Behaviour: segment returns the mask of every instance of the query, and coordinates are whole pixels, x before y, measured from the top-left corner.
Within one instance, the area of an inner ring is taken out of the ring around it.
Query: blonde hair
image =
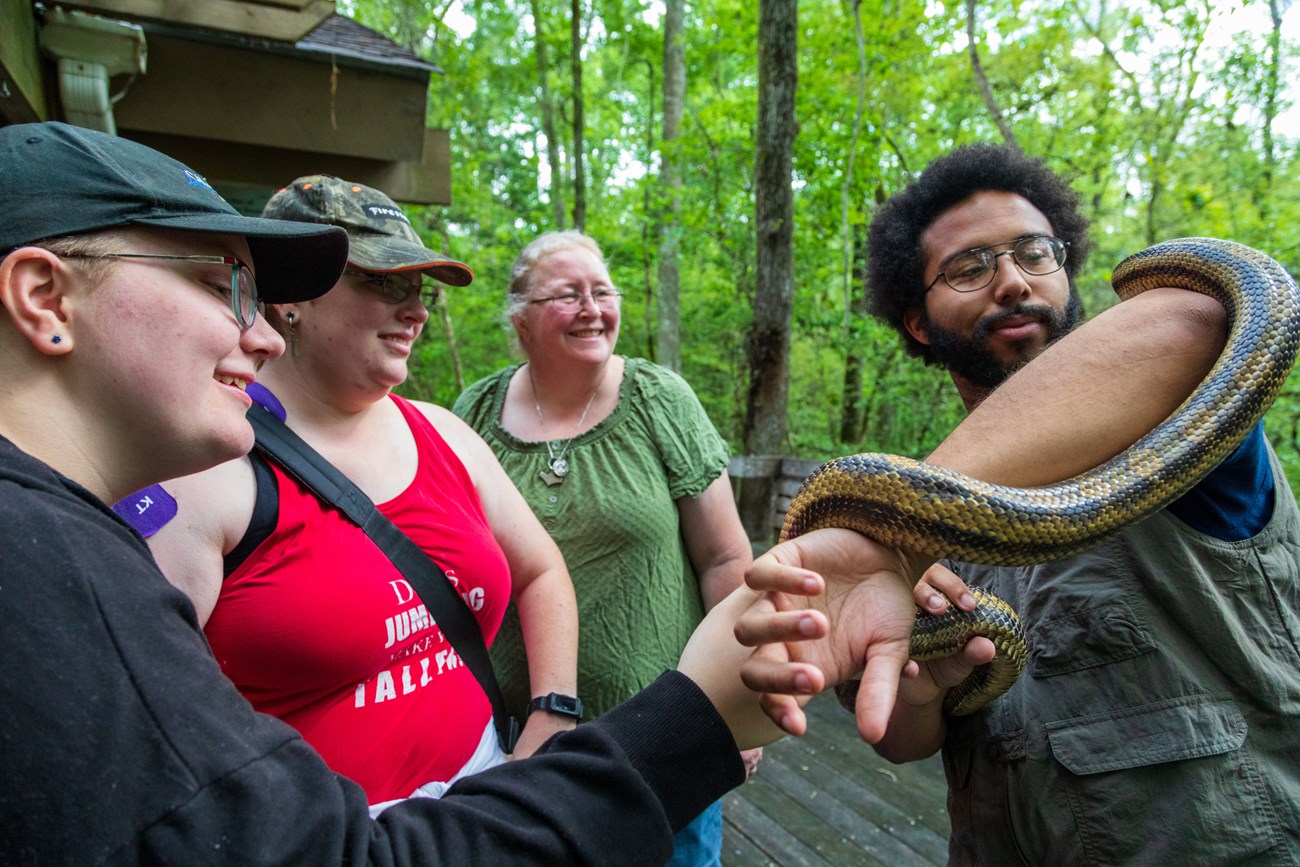
[[[506,313],[507,320],[512,323],[527,307],[527,294],[531,286],[532,275],[540,260],[548,255],[568,249],[582,249],[593,254],[602,265],[607,267],[602,251],[594,239],[579,230],[550,231],[537,237],[523,248],[511,267]]]
[[[83,256],[93,257],[119,251],[127,237],[123,227],[119,226],[78,234],[40,240],[22,246],[39,247],[61,257],[67,257],[69,263],[75,264],[88,283],[92,285],[101,281],[109,270],[117,264],[114,260],[90,258],[77,258]]]

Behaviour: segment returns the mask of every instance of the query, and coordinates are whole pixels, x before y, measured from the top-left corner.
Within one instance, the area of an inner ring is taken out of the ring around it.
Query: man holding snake
[[[1217,467],[1166,508],[1065,560],[1014,569],[944,562],[901,546],[893,550],[849,529],[821,529],[793,536],[754,563],[745,579],[752,589],[774,591],[779,607],[797,607],[811,572],[826,578],[839,643],[876,650],[885,612],[902,617],[894,587],[924,574],[913,590],[916,604],[936,614],[947,606],[945,595],[970,611],[966,584],[993,592],[1018,610],[1030,646],[1027,668],[1009,692],[968,717],[945,716],[945,694],[995,653],[988,639],[974,638],[953,657],[908,665],[887,727],[875,723],[888,684],[865,678],[855,700],[859,731],[883,755],[899,763],[943,751],[952,823],[949,864],[1300,864],[1300,509],[1258,424]],[[1224,348],[1226,310],[1210,296],[1158,285],[1080,325],[1073,280],[1087,253],[1086,223],[1068,186],[1040,162],[1009,148],[972,145],[938,160],[881,209],[870,230],[872,310],[899,330],[910,352],[948,370],[971,415],[925,462],[1003,486],[1041,487],[1084,473],[1123,451],[1166,419],[1204,378]],[[772,719],[802,719],[790,695],[763,698]],[[771,654],[806,659],[800,647],[773,644]],[[818,658],[832,680],[845,676],[833,660]],[[764,667],[756,659],[748,667],[755,684]]]
[[[1071,558],[1018,569],[941,562],[916,586],[916,600],[931,609],[944,607],[935,587],[959,600],[968,584],[997,594],[1017,610],[1029,636],[1030,663],[1010,692],[969,717],[949,718],[940,711],[944,694],[992,651],[975,638],[960,656],[930,664],[904,686],[878,752],[897,762],[928,756],[942,746],[949,791],[951,864],[1296,863],[1300,860],[1300,512],[1260,424],[1208,476],[1162,511]],[[911,353],[947,369],[969,411],[998,398],[998,386],[1077,325],[1081,309],[1072,279],[1087,255],[1086,222],[1069,187],[1042,163],[1010,148],[978,145],[959,149],[929,166],[914,184],[885,204],[871,227],[869,287],[873,312],[897,329]],[[1023,461],[1024,467],[960,467],[980,478],[1021,487],[1067,478],[1119,452],[1161,420],[1191,389],[1165,376],[1184,360],[1182,344],[1152,345],[1159,359],[1115,358],[1113,370],[1066,369],[1060,362],[1026,367],[1046,388],[1015,430],[1004,429],[985,446]],[[1216,321],[1218,302],[1178,289],[1154,289],[1099,316],[1090,327],[1106,321],[1113,330],[1171,303]],[[1106,402],[1106,389],[1124,367],[1149,391]],[[1063,418],[1045,418],[1082,378],[1084,402]],[[1199,378],[1205,357],[1188,348],[1186,367]],[[963,459],[937,453],[929,460],[951,467]]]

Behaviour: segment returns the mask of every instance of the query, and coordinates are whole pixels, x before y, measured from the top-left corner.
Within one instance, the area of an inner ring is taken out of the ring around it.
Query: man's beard
[[[932,362],[939,364],[976,386],[991,389],[1000,385],[1012,374],[1032,360],[1032,356],[1019,358],[1010,362],[1002,362],[986,347],[990,332],[1000,323],[1013,316],[1031,316],[1042,322],[1048,331],[1044,348],[1074,329],[1082,316],[1082,302],[1072,287],[1066,308],[1060,312],[1047,305],[1021,304],[978,321],[969,339],[926,320],[925,327]],[[1019,350],[1021,344],[1013,344],[1013,348]]]

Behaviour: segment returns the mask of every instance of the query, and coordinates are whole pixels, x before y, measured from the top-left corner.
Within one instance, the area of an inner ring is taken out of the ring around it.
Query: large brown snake
[[[1020,489],[990,484],[923,462],[885,454],[860,454],[829,461],[807,478],[788,511],[780,537],[784,541],[819,528],[842,527],[859,531],[882,543],[933,556],[991,565],[1020,565],[1045,562],[1079,552],[1112,533],[1159,510],[1190,489],[1239,444],[1275,399],[1295,360],[1300,338],[1300,297],[1295,282],[1278,263],[1256,250],[1220,239],[1190,238],[1160,243],[1125,259],[1113,272],[1112,287],[1122,301],[1159,286],[1180,288],[1212,296],[1225,306],[1231,324],[1225,349],[1207,376],[1172,415],[1127,450],[1088,472],[1050,486]],[[956,653],[972,635],[987,635],[999,647],[995,661],[949,692],[944,709],[955,715],[969,714],[1009,689],[1023,668],[1027,652],[1014,610],[986,593],[970,616],[957,611],[940,618],[919,614],[910,645],[913,658],[923,660]],[[851,707],[855,684],[839,696]]]

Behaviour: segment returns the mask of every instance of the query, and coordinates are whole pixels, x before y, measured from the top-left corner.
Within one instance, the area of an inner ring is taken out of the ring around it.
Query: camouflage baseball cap
[[[382,192],[367,186],[326,175],[313,175],[298,178],[272,196],[262,212],[264,218],[326,224],[341,227],[347,231],[349,243],[348,261],[355,267],[377,273],[419,270],[444,283],[455,286],[469,285],[474,273],[464,264],[425,247],[400,207]]]

